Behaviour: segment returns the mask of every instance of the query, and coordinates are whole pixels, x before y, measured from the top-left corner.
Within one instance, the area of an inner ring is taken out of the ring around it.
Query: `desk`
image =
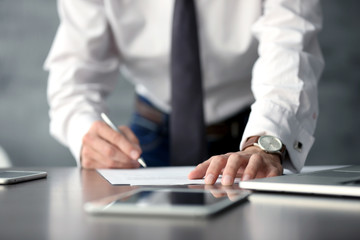
[[[360,200],[305,196],[255,193],[250,197],[248,201],[228,211],[209,219],[146,218],[105,216],[92,216],[83,211],[83,206],[85,202],[125,191],[134,187],[126,186],[112,186],[95,171],[72,168],[36,168],[48,172],[48,178],[14,185],[0,186],[0,240],[15,239],[27,240],[58,239],[95,240],[118,239],[127,240],[134,239],[159,240],[166,239],[187,240],[196,239],[200,240],[253,239],[285,239],[289,240],[334,239],[360,239]]]

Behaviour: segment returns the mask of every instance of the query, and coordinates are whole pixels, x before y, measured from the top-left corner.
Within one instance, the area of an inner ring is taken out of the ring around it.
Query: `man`
[[[224,186],[232,184],[236,176],[241,176],[243,180],[280,175],[284,167],[294,171],[300,170],[314,141],[313,134],[318,116],[317,83],[323,68],[323,62],[316,36],[321,27],[321,14],[319,0],[229,0],[225,1],[209,0],[199,1],[195,2],[200,52],[204,114],[210,158],[199,165],[189,174],[189,178],[205,178],[206,184],[213,184],[221,173]],[[168,129],[172,111],[171,80],[172,72],[171,59],[174,1],[164,0],[151,1],[89,0],[59,0],[60,25],[53,45],[45,65],[50,72],[48,90],[48,97],[50,105],[51,133],[61,142],[70,148],[79,165],[86,168],[136,168],[140,165],[136,160],[141,154],[149,165],[171,165],[169,141],[171,134]],[[104,109],[104,99],[112,89],[119,75],[119,69],[135,86],[137,95],[136,108],[131,127],[121,126],[122,134],[117,133],[98,118]],[[147,134],[156,134],[154,138],[147,144]],[[157,149],[146,150],[156,141]],[[236,149],[226,147],[236,142]],[[241,123],[247,122],[244,132]],[[247,115],[250,104],[251,114]]]

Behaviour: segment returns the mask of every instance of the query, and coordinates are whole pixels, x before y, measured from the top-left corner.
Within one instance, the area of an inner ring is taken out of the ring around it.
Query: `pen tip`
[[[142,160],[144,159],[140,157],[138,160],[138,161],[142,167],[145,167],[143,168],[147,167],[147,166],[144,160]]]

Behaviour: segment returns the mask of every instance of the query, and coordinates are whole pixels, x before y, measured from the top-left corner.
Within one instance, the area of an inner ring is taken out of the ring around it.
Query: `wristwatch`
[[[282,163],[285,158],[286,150],[286,145],[282,144],[281,140],[277,137],[269,135],[265,135],[261,136],[255,136],[249,137],[246,141],[242,150],[244,150],[249,147],[252,146],[257,146],[264,151],[271,154],[276,154],[280,155],[280,159]]]

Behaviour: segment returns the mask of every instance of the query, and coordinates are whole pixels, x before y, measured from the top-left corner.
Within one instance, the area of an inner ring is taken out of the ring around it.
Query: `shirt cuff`
[[[293,172],[300,172],[305,163],[308,154],[314,142],[314,137],[301,126],[296,118],[296,115],[284,108],[270,102],[264,103],[254,103],[252,106],[252,110],[240,144],[240,149],[242,149],[247,138],[251,136],[262,135],[271,135],[279,137],[286,147],[289,157],[284,159],[283,167]]]
[[[82,145],[82,140],[84,136],[89,130],[91,126],[95,121],[100,120],[100,117],[97,117],[93,115],[85,114],[79,114],[71,119],[69,122],[67,136],[67,143],[70,150],[76,161],[78,167],[81,167],[81,163],[80,161]]]

